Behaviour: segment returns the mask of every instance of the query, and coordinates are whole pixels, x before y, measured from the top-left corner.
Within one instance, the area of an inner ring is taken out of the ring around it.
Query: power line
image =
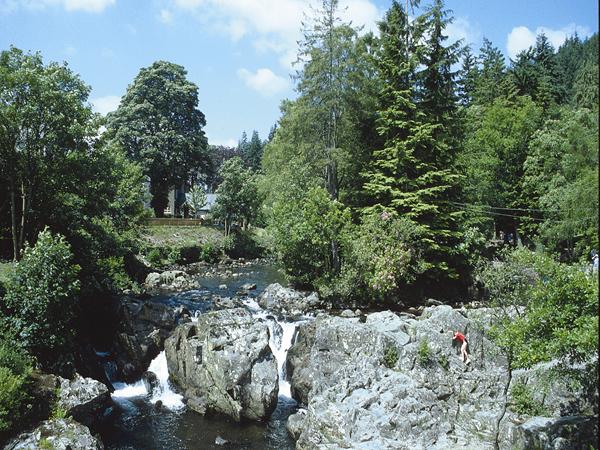
[[[486,208],[499,210],[512,211],[520,211],[543,212],[561,212],[565,210],[557,209],[546,209],[524,208],[512,208],[500,207],[485,205],[481,205],[465,203],[450,201],[447,202],[450,203],[462,206],[474,207],[481,208]],[[565,211],[574,211],[574,209],[569,209]],[[585,209],[594,209],[592,208],[582,208]]]

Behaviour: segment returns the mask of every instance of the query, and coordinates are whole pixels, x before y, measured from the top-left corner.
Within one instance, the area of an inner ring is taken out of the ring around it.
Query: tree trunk
[[[25,186],[25,182],[21,182],[21,197],[22,203],[21,218],[19,238],[19,249],[23,249],[25,234],[25,229],[27,217],[27,213],[30,201],[30,196],[28,195],[28,191]]]

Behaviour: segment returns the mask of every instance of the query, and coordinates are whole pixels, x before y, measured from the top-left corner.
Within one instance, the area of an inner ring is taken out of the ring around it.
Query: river
[[[289,436],[285,427],[288,416],[297,410],[297,403],[290,398],[289,385],[282,375],[285,359],[297,324],[274,321],[267,311],[260,310],[254,299],[271,283],[284,281],[282,275],[273,266],[266,264],[258,264],[231,270],[239,275],[199,277],[199,289],[175,294],[156,297],[148,300],[168,304],[172,306],[184,305],[193,314],[200,314],[213,308],[210,295],[233,296],[243,284],[251,282],[257,284],[257,289],[251,292],[246,303],[258,318],[270,317],[271,347],[277,359],[280,370],[280,393],[277,407],[267,423],[237,423],[222,416],[205,417],[186,408],[182,398],[169,383],[164,351],[152,362],[148,370],[156,373],[161,387],[150,395],[141,381],[129,385],[115,381],[113,397],[116,407],[115,418],[99,431],[106,449],[169,449],[270,449],[285,450],[294,448],[294,442]]]

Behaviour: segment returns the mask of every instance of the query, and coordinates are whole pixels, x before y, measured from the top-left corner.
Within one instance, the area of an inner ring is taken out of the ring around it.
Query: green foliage
[[[0,437],[17,425],[24,411],[24,406],[29,398],[27,391],[27,381],[31,368],[32,362],[30,356],[25,353],[20,347],[10,340],[3,338],[0,342]]]
[[[540,402],[534,399],[531,389],[523,382],[519,381],[514,384],[511,389],[511,397],[510,408],[518,414],[533,416],[544,416],[548,414],[548,409]]]
[[[305,197],[292,202],[283,202],[274,204],[271,220],[269,226],[275,245],[278,258],[282,261],[287,275],[296,283],[308,285],[313,285],[320,279],[329,275],[332,267],[331,246],[332,241],[341,239],[341,233],[350,220],[348,212],[341,203],[331,199],[328,193],[322,188],[310,188]]]
[[[55,448],[53,444],[46,438],[41,438],[39,442],[40,448],[44,450],[55,450]]]
[[[252,234],[247,231],[240,230],[230,234],[224,241],[224,250],[226,255],[233,258],[256,258],[260,257],[264,254],[264,250],[253,237]]]
[[[223,180],[216,192],[217,199],[212,211],[213,217],[225,221],[225,236],[229,235],[233,222],[239,222],[245,229],[249,223],[257,217],[261,200],[259,195],[256,178],[253,174],[251,170],[244,167],[243,162],[238,156],[225,161],[218,172]]]
[[[333,293],[343,298],[366,299],[395,302],[398,296],[425,268],[426,264],[422,257],[422,247],[419,242],[424,230],[405,219],[385,212],[378,214],[374,213],[363,216],[359,226],[346,226],[342,241],[343,258],[341,273],[332,286]]]
[[[386,367],[391,369],[394,368],[399,358],[398,352],[396,347],[392,345],[388,345],[384,350],[383,359],[382,357],[382,362]]]
[[[167,193],[169,188],[187,181],[194,170],[208,171],[207,139],[202,129],[206,124],[205,115],[198,109],[198,87],[186,79],[187,73],[183,67],[169,62],[157,61],[149,67],[141,69],[122,99],[118,109],[108,116],[107,135],[111,140],[117,143],[126,151],[128,156],[141,165],[144,173],[150,180],[150,190],[153,195],[152,204],[156,217],[161,217],[168,202]]]
[[[497,343],[510,355],[512,367],[530,367],[537,363],[557,359],[564,364],[586,362],[596,350],[598,345],[598,281],[597,276],[587,274],[581,266],[559,263],[548,257],[525,250],[517,250],[506,255],[505,261],[500,265],[485,268],[481,273],[481,278],[488,289],[492,304],[499,307],[500,314],[492,333]]]
[[[425,338],[420,340],[417,352],[417,358],[420,365],[425,366],[431,363],[432,353],[427,341]]]
[[[448,358],[446,354],[443,354],[439,356],[438,361],[439,365],[445,370],[447,371],[449,368],[449,362]]]
[[[18,340],[38,361],[45,368],[51,368],[62,361],[62,356],[69,355],[74,343],[74,321],[77,310],[77,300],[79,292],[79,282],[77,278],[79,267],[73,264],[73,257],[69,245],[63,237],[44,230],[39,235],[35,247],[26,247],[22,260],[16,265],[14,275],[9,283],[2,307],[6,312],[6,319],[9,329],[13,330]]]
[[[52,419],[63,419],[68,418],[69,414],[66,408],[60,405],[59,404],[58,399],[60,396],[60,388],[57,388],[55,394],[55,398],[56,400],[52,406],[50,417]]]
[[[186,204],[189,206],[192,213],[194,217],[199,217],[201,208],[206,205],[207,201],[206,193],[202,187],[198,185],[194,185],[190,190],[187,196]]]

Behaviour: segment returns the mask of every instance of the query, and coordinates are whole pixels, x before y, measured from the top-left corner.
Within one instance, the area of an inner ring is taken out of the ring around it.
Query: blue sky
[[[13,45],[25,50],[41,51],[46,61],[66,61],[92,88],[90,100],[95,109],[103,114],[117,107],[120,98],[140,69],[162,59],[183,65],[188,70],[188,78],[199,86],[199,107],[207,117],[206,133],[211,144],[235,145],[242,132],[256,129],[263,139],[279,117],[279,105],[282,99],[294,97],[293,84],[290,78],[303,12],[308,12],[309,0],[0,0],[0,50]],[[462,38],[478,49],[485,35],[509,57],[532,44],[538,32],[544,31],[556,46],[576,30],[580,36],[587,36],[598,30],[598,4],[596,0],[503,0],[447,0],[447,8],[454,10],[455,22],[448,31],[452,39]],[[390,6],[392,0],[340,0],[346,17],[366,29],[375,29],[375,23]]]

